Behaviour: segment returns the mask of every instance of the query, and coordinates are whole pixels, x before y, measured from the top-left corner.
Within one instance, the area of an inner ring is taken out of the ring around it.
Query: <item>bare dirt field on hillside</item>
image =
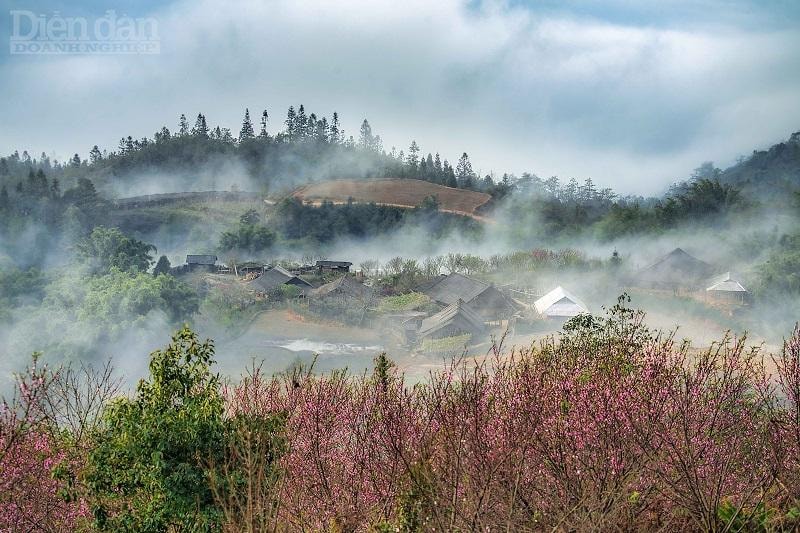
[[[336,203],[344,203],[351,199],[356,202],[363,203],[373,202],[377,204],[411,208],[420,205],[427,196],[437,196],[441,211],[467,216],[485,221],[482,211],[487,205],[492,196],[485,193],[452,188],[420,180],[406,179],[350,179],[348,180],[334,180],[306,185],[294,190],[291,195],[302,200],[317,203],[326,200]]]

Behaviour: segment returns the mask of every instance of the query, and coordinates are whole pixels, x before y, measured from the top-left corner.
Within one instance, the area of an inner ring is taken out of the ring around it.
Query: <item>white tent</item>
[[[589,312],[588,308],[583,302],[560,286],[554,289],[534,302],[534,305],[538,313],[546,317],[556,318],[561,317],[573,317],[580,314]]]

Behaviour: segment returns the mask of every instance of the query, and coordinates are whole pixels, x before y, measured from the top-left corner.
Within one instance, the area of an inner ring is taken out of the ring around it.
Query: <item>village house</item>
[[[496,321],[508,318],[514,313],[515,309],[511,302],[492,284],[474,279],[457,273],[453,273],[446,276],[441,276],[432,282],[421,286],[418,290],[429,296],[433,301],[444,306],[449,306],[461,301],[469,305],[472,311],[482,317],[485,322]]]
[[[352,264],[351,262],[343,261],[317,260],[315,266],[319,274],[321,274],[324,272],[335,272],[348,273]]]
[[[217,259],[217,255],[190,255],[192,254],[186,256],[186,266],[189,271],[202,270],[213,272],[217,269],[216,265]]]
[[[561,320],[565,320],[581,314],[589,313],[588,307],[579,299],[562,287],[558,286],[534,302],[534,306],[538,314],[544,319]]]
[[[457,337],[469,334],[473,337],[481,337],[486,333],[487,329],[481,316],[473,310],[462,300],[458,300],[452,304],[446,307],[441,311],[421,321],[418,330],[414,333],[409,329],[406,333],[414,336],[408,339],[409,344],[416,342],[421,342],[427,339],[439,339],[451,337]]]
[[[296,276],[279,266],[275,266],[251,281],[247,282],[245,286],[259,295],[266,296],[280,289],[281,286],[292,286],[296,287],[301,291],[300,294],[304,294],[312,288],[311,284],[301,278]]]
[[[694,290],[702,288],[703,284],[712,273],[713,267],[689,254],[680,248],[678,247],[655,263],[638,271],[629,282],[632,287],[663,290]]]
[[[374,289],[363,284],[353,279],[352,277],[346,275],[338,278],[311,291],[310,297],[316,300],[325,300],[336,305],[341,305],[356,304],[365,305],[372,301],[374,296]]]

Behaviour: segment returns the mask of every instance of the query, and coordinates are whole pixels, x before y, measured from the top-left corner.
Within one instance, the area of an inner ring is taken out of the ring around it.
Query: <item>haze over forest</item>
[[[2,152],[20,148],[65,160],[77,151],[85,159],[94,143],[111,150],[121,130],[139,139],[164,122],[171,128],[181,112],[192,118],[201,110],[211,122],[237,130],[244,106],[256,111],[267,107],[276,118],[291,104],[302,102],[324,116],[338,110],[345,130],[355,135],[364,116],[384,135],[384,147],[406,148],[414,138],[424,150],[456,156],[468,152],[478,173],[528,172],[593,179],[622,193],[655,194],[708,159],[725,168],[755,149],[764,149],[797,129],[800,113],[796,104],[800,78],[797,25],[800,12],[793,2],[669,2],[514,2],[412,1],[399,10],[393,2],[237,2],[236,9],[220,11],[215,2],[118,2],[109,7],[78,3],[61,15],[98,17],[113,7],[118,16],[155,17],[162,44],[162,54],[134,56],[0,56],[0,72],[7,98],[0,104]],[[15,8],[45,14],[60,10],[57,2],[39,1]],[[9,23],[0,28],[3,40],[11,29]],[[280,118],[271,125],[272,134],[281,127]]]

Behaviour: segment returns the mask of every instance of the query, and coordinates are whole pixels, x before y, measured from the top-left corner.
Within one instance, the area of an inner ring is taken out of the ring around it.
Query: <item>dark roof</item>
[[[352,262],[340,261],[323,260],[319,260],[315,262],[317,267],[331,266],[342,267],[348,267],[352,266]]]
[[[677,248],[652,265],[640,270],[634,277],[634,281],[658,284],[684,286],[696,283],[707,278],[712,270],[712,266],[692,256],[680,248]]]
[[[436,314],[424,319],[418,332],[420,338],[427,336],[452,324],[456,324],[461,328],[474,334],[479,334],[485,331],[484,323],[481,317],[462,301],[457,301]]]
[[[459,299],[469,303],[492,286],[488,283],[479,281],[457,273],[454,273],[442,278],[435,284],[422,290],[426,294],[433,300],[446,305],[455,304]]]
[[[257,278],[247,283],[247,286],[259,291],[268,292],[273,290],[281,285],[288,284],[311,287],[309,283],[294,275],[279,266],[277,266],[265,272]]]
[[[212,265],[216,264],[217,256],[213,255],[187,255],[186,260],[187,264]]]
[[[333,281],[323,285],[313,290],[311,294],[312,297],[324,297],[336,292],[339,292],[355,298],[366,299],[371,297],[374,292],[372,288],[356,281],[349,276],[344,275]]]

